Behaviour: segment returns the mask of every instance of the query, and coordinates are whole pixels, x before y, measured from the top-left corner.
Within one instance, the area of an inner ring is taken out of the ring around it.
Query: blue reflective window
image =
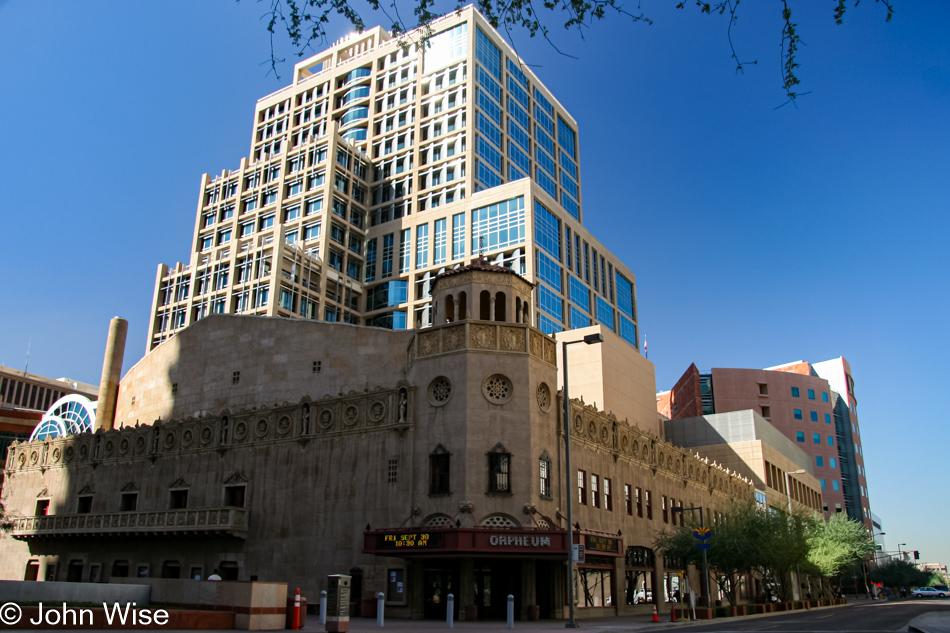
[[[523,172],[517,167],[513,164],[509,162],[508,169],[508,181],[514,181],[519,180],[527,177],[527,174]]]
[[[634,307],[633,286],[631,282],[618,272],[616,275],[617,295],[617,305],[620,312],[632,318],[635,318]]]
[[[804,432],[797,432],[796,434],[796,438],[798,442],[804,442],[805,440],[805,436]]]
[[[507,82],[507,87],[511,95],[515,97],[524,108],[529,108],[529,98],[527,92],[520,87],[510,76]]]
[[[556,183],[553,178],[549,176],[539,167],[535,171],[536,181],[551,197],[556,199]]]
[[[802,410],[800,409],[794,409],[794,419],[798,420],[802,420],[803,418]]]
[[[562,150],[560,152],[560,161],[561,165],[565,170],[572,178],[577,179],[577,167],[575,162]]]
[[[556,322],[545,315],[538,312],[537,317],[537,327],[546,334],[551,335],[555,334],[557,332],[563,331],[563,327],[559,320]]]
[[[501,78],[501,56],[500,51],[491,40],[488,36],[483,33],[481,29],[477,29],[475,46],[476,50],[476,59],[494,76],[500,80]]]
[[[831,435],[827,435],[827,443],[829,446],[833,446],[834,444],[834,437]]]
[[[571,198],[562,191],[561,200],[561,204],[564,209],[575,219],[579,219],[579,205]]]
[[[538,88],[534,88],[534,96],[538,106],[545,112],[549,114],[553,114],[553,109],[551,104],[545,96],[540,92]],[[553,125],[552,127],[552,135],[553,133]]]
[[[477,151],[477,155],[481,158],[497,171],[501,172],[501,156],[498,150],[488,144],[484,137],[479,136],[476,143]]]
[[[823,457],[819,455],[820,456],[816,456],[816,466],[821,467],[823,467]]]
[[[486,189],[498,186],[501,184],[501,177],[490,169],[483,161],[476,161],[476,172],[477,178],[482,187]]]
[[[829,464],[830,468],[834,469],[837,468],[837,462],[836,458],[833,457],[829,459]]]
[[[527,112],[510,97],[507,100],[507,108],[508,114],[526,130],[530,130],[530,120]],[[529,146],[525,148],[529,150]]]
[[[831,422],[831,415],[827,413],[825,414],[824,415],[824,419],[826,424],[830,424]]]
[[[452,220],[452,260],[462,259],[465,254],[465,213],[454,214]]]
[[[501,130],[493,124],[480,110],[477,114],[477,130],[490,140],[496,147],[501,147]],[[499,162],[496,168],[500,171],[500,156],[499,158]]]
[[[501,111],[500,107],[491,99],[486,94],[483,90],[476,88],[477,104],[481,109],[495,124],[500,126],[502,124]]]
[[[512,163],[518,166],[519,169],[525,174],[530,173],[530,160],[527,154],[523,153],[510,139],[508,142],[508,156]]]
[[[552,291],[545,286],[539,285],[536,290],[536,302],[539,309],[555,317],[559,322],[562,318],[562,299],[560,295]]]
[[[576,158],[576,134],[572,128],[558,115],[558,142],[566,151],[571,158]]]
[[[372,311],[387,307],[395,306],[406,302],[408,295],[408,281],[390,281],[378,285],[368,290],[367,295],[367,311]]]
[[[839,491],[840,487],[839,482],[838,480],[832,480],[832,487],[834,491]]]
[[[435,221],[434,226],[434,248],[433,265],[438,265],[446,263],[447,249],[447,220],[443,218]]]
[[[544,128],[547,133],[553,137],[554,135],[554,124],[550,117],[536,104],[535,107],[535,117],[540,126]]]
[[[367,319],[366,324],[367,326],[391,329],[406,329],[407,320],[405,311],[394,311],[385,313]]]
[[[508,124],[508,133],[512,140],[518,143],[526,152],[530,152],[531,147],[530,138],[513,120],[509,119]]]
[[[813,433],[813,443],[816,444],[820,444],[821,442],[820,434],[815,433],[814,435]]]
[[[570,300],[581,308],[586,312],[590,313],[590,294],[588,289],[582,282],[572,275],[569,278],[569,294]]]
[[[543,147],[550,155],[554,156],[554,143],[550,136],[544,132],[540,126],[536,125],[535,128],[535,137],[541,147]]]
[[[525,216],[524,197],[520,197],[472,210],[472,252],[477,253],[480,249],[480,238],[484,237],[484,248],[489,251],[524,243],[525,235]]]
[[[483,68],[479,66],[476,71],[476,74],[478,85],[485,89],[495,100],[501,103],[500,92],[501,94],[501,87]]]
[[[808,389],[807,392],[808,395],[808,399],[813,400],[815,400],[815,390],[813,389]]]
[[[621,337],[633,346],[638,349],[637,327],[634,322],[621,315],[620,320],[620,332]]]
[[[570,328],[573,329],[590,326],[591,320],[589,316],[579,310],[574,306],[570,306],[569,312],[570,316]]]
[[[542,205],[539,203],[535,202],[535,229],[536,241],[539,246],[553,256],[557,262],[560,262],[561,258],[560,228],[561,224],[559,219]]]
[[[560,293],[561,291],[561,268],[554,260],[549,257],[541,250],[536,250],[536,265],[539,278],[550,285]]]
[[[792,397],[800,397],[800,391],[798,387],[791,387],[791,393]]]
[[[571,194],[574,198],[578,198],[578,189],[577,185],[568,175],[564,170],[561,170],[560,175],[560,180],[562,188]]]
[[[366,259],[365,282],[371,282],[375,280],[375,271],[377,255],[377,239],[372,239],[367,242],[366,247]]]
[[[361,99],[369,96],[370,90],[370,86],[357,86],[347,92],[342,99],[342,106],[354,100]]]
[[[826,480],[824,479],[820,479],[820,485],[822,490],[825,490],[826,488]]]
[[[822,392],[822,401],[824,402],[828,402],[828,393],[826,392]]]
[[[599,296],[596,296],[596,317],[599,322],[614,331],[614,313],[613,308],[609,303]]]
[[[818,420],[818,413],[814,411],[810,411],[810,417],[811,421],[817,422]]]
[[[540,147],[536,147],[535,156],[538,163],[549,175],[553,176],[557,174],[557,171],[553,159],[543,151]]]
[[[526,75],[522,71],[517,64],[513,62],[511,58],[507,58],[507,70],[526,90],[528,86]]]

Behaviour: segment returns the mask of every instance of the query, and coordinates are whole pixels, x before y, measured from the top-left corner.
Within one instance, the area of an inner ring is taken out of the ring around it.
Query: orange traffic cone
[[[653,622],[659,622],[658,615],[657,607],[655,603],[654,605],[653,618]]]

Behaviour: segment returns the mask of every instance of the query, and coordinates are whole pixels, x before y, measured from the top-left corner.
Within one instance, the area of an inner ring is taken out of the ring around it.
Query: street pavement
[[[659,616],[662,622],[654,623],[650,614],[625,617],[578,619],[580,631],[588,633],[666,632],[676,628],[684,629],[684,633],[902,633],[950,633],[950,600],[908,600],[878,601],[858,600],[845,605],[813,609],[806,611],[785,612],[693,622],[668,622],[669,611]],[[385,619],[383,629],[379,629],[374,618],[354,618],[349,621],[352,633],[423,633],[447,630],[445,621]],[[564,633],[564,620],[543,620],[535,622],[515,621],[513,630],[528,633]],[[454,622],[454,629],[462,633],[499,632],[507,630],[506,621],[477,621],[473,622]],[[325,629],[316,615],[307,615],[304,633],[322,633]],[[175,631],[159,629],[167,633],[180,633]]]

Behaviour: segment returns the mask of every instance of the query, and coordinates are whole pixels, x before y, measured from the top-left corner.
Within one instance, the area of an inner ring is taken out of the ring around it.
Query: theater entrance
[[[476,560],[474,572],[475,590],[474,603],[478,608],[478,619],[507,619],[507,598],[509,594],[515,597],[514,611],[516,615],[520,613],[521,601],[521,561],[489,560]]]
[[[438,566],[427,564],[424,569],[424,619],[446,619],[447,611],[447,597],[450,593],[455,596],[454,607],[454,618],[458,620],[459,610],[459,568],[457,563],[447,562]]]

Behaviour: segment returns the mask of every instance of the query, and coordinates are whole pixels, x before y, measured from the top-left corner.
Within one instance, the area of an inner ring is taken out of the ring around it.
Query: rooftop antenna
[[[31,344],[31,336],[28,340],[28,347],[26,357],[26,362],[25,366],[24,373],[28,372],[29,359]]]

